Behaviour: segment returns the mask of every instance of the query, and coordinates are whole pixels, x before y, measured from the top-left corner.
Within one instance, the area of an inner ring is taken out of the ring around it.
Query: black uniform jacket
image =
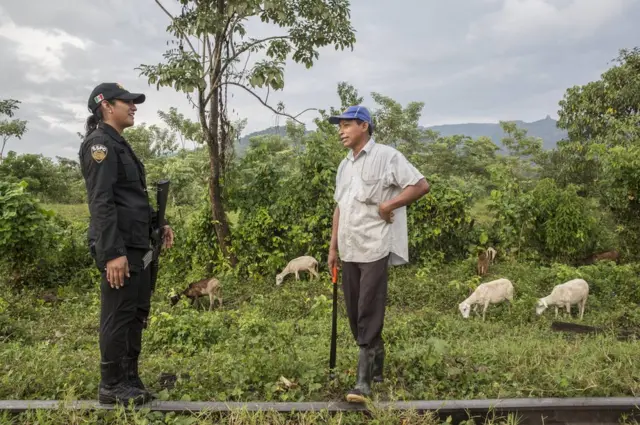
[[[156,214],[149,202],[144,166],[138,159],[128,143],[113,127],[101,122],[96,129],[83,141],[79,152],[81,168],[86,185],[90,215],[89,236],[89,245],[98,267],[103,270],[109,260],[125,255],[128,247],[148,249],[150,245],[150,232]]]

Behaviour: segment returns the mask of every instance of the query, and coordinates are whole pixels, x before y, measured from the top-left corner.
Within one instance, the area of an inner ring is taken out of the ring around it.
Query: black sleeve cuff
[[[122,256],[126,256],[127,252],[125,247],[119,247],[117,248],[111,248],[107,250],[102,253],[98,253],[98,257],[99,263],[105,265],[109,261]]]

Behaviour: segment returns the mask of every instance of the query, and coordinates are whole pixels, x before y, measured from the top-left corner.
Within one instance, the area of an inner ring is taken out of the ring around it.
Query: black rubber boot
[[[375,352],[373,348],[360,347],[357,374],[357,382],[354,388],[348,392],[346,398],[348,402],[359,403],[364,403],[366,398],[370,396],[371,392],[371,388],[374,356],[375,358]]]
[[[372,373],[373,377],[373,382],[383,382],[384,378],[383,377],[383,369],[385,356],[385,352],[384,343],[381,342],[375,349],[375,355],[373,369]]]
[[[122,367],[126,372],[126,376],[128,381],[130,385],[142,391],[146,402],[150,401],[156,398],[152,393],[148,391],[141,380],[139,376],[138,367],[138,357],[134,358],[124,357],[122,363]]]
[[[145,398],[144,394],[141,390],[130,385],[126,378],[126,371],[122,366],[122,361],[118,362],[101,362],[101,381],[99,386],[98,399],[99,403],[104,404],[121,404],[128,405],[131,399],[135,405],[139,405],[145,403]]]

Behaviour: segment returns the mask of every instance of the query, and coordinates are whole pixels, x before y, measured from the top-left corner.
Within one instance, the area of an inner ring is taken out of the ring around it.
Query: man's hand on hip
[[[124,286],[125,276],[128,278],[130,277],[128,260],[126,256],[122,256],[111,260],[107,262],[106,267],[106,274],[107,280],[112,288],[117,289]]]
[[[394,215],[393,211],[390,206],[388,202],[384,202],[379,205],[379,213],[380,217],[388,223],[392,223],[393,221]]]

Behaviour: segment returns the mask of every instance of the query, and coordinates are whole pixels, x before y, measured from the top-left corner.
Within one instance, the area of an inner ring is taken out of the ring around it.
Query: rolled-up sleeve
[[[415,185],[420,180],[424,178],[424,177],[417,168],[410,163],[402,153],[396,152],[392,157],[387,167],[386,176],[387,184],[397,186],[403,189],[411,185]]]

